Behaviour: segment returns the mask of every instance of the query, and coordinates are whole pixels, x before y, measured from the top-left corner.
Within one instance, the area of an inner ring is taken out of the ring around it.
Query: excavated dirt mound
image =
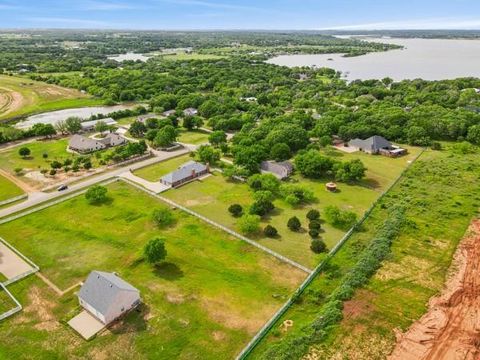
[[[467,234],[459,246],[455,254],[450,276],[447,281],[444,289],[440,295],[431,299],[429,303],[429,310],[423,317],[413,324],[407,332],[397,334],[397,343],[393,353],[389,356],[389,360],[455,360],[459,359],[466,360],[480,359],[480,220],[474,220],[471,225]]]

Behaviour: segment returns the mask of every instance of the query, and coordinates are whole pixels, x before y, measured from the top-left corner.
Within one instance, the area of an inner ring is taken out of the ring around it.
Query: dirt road
[[[429,310],[423,317],[413,324],[405,334],[398,333],[397,345],[388,360],[471,360],[480,359],[480,220],[474,220],[471,225],[465,237],[459,246],[455,254],[450,276],[445,285],[444,289],[440,295],[431,299],[429,303]]]

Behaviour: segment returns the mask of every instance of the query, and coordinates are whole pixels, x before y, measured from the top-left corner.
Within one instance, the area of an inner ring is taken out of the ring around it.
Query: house
[[[240,100],[245,101],[250,103],[255,102],[257,102],[257,98],[255,97],[240,97]]]
[[[288,161],[277,162],[275,161],[263,161],[261,164],[261,171],[264,173],[270,173],[282,180],[288,178],[291,174],[293,171],[293,165]]]
[[[380,154],[394,157],[406,154],[406,150],[394,145],[387,140],[381,136],[376,135],[364,140],[358,138],[353,140],[349,141],[348,145],[356,150],[371,154]]]
[[[138,306],[141,300],[139,290],[134,287],[119,277],[116,273],[112,273],[99,271],[92,271],[85,282],[82,286],[78,294],[80,305],[89,313],[106,325],[110,323],[132,309]]]
[[[186,108],[183,112],[184,116],[194,116],[198,114],[198,110],[194,108]]]
[[[174,109],[170,110],[168,110],[163,112],[162,114],[164,117],[168,117],[176,114],[176,110]]]
[[[181,166],[176,170],[162,177],[160,180],[161,183],[168,186],[177,187],[185,183],[193,180],[209,172],[208,166],[198,162],[193,161],[189,161]]]
[[[70,138],[69,145],[69,149],[75,151],[79,153],[88,153],[104,149],[109,147],[113,147],[125,144],[127,140],[118,134],[114,133],[108,133],[104,138],[100,139],[94,139],[83,136],[78,134],[74,135]]]
[[[94,120],[82,122],[81,124],[81,128],[83,132],[91,131],[95,129],[95,125],[99,122],[103,122],[107,124],[105,125],[112,126],[117,124],[117,122],[112,118],[104,118],[102,119]]]
[[[156,118],[156,116],[157,115],[149,113],[151,114],[146,114],[138,116],[136,120],[141,123],[145,124],[147,120],[152,118]]]
[[[104,149],[108,146],[98,140],[86,137],[76,134],[71,137],[69,143],[69,149],[75,151],[79,153],[88,153]]]

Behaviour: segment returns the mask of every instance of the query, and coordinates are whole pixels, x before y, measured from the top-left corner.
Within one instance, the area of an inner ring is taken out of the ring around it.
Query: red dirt
[[[430,299],[428,312],[420,319],[412,325],[406,333],[397,333],[397,345],[388,360],[455,360],[459,359],[466,360],[480,359],[480,220],[474,220],[470,226],[469,230],[456,251],[452,265],[454,272],[447,281],[444,289],[440,295]]]

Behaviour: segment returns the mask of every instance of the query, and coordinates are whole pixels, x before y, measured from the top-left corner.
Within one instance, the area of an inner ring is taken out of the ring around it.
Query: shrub
[[[243,212],[243,209],[241,205],[239,204],[233,204],[229,206],[228,210],[232,216],[237,217],[241,216]]]
[[[21,174],[23,172],[23,168],[18,167],[14,169],[14,171],[17,176]]]
[[[264,216],[270,212],[274,209],[274,206],[272,202],[268,200],[258,200],[252,204],[249,210],[249,213],[255,215]]]
[[[85,194],[85,197],[89,204],[99,204],[105,202],[107,199],[107,194],[108,190],[104,186],[96,185],[91,187],[90,187]]]
[[[316,229],[310,229],[309,231],[309,235],[310,237],[315,239],[316,238],[319,236],[319,231]]]
[[[320,217],[320,212],[318,210],[312,209],[308,211],[306,215],[306,218],[311,221],[316,220],[318,220]]]
[[[276,228],[270,225],[268,225],[264,228],[264,232],[265,236],[274,238],[273,237],[277,236],[278,232]]]
[[[238,224],[239,227],[241,232],[245,234],[251,234],[256,232],[259,230],[260,222],[260,217],[257,215],[245,214],[239,219]]]
[[[48,153],[43,153],[42,156],[45,160],[46,159],[48,158]]]
[[[313,252],[318,254],[321,253],[326,252],[327,250],[326,244],[321,240],[319,239],[313,239],[311,243],[310,248]]]
[[[280,186],[280,180],[275,177],[274,175],[270,174],[255,174],[248,179],[248,185],[255,191],[261,190],[265,190],[269,191],[273,194],[277,193]]]
[[[167,252],[165,248],[165,244],[163,239],[159,238],[154,238],[147,243],[144,248],[144,255],[146,260],[151,264],[157,264],[166,258]]]
[[[160,208],[162,209],[155,209],[152,213],[152,219],[156,225],[160,228],[166,227],[171,225],[175,222],[175,218],[173,214],[170,209],[164,208]]]
[[[357,219],[357,215],[350,211],[342,210],[336,206],[327,206],[324,211],[326,221],[333,226],[341,229],[345,229],[349,228],[354,225]]]
[[[301,227],[301,223],[299,219],[295,216],[289,219],[287,223],[287,227],[292,231],[299,231]]]
[[[293,184],[285,184],[280,186],[280,193],[281,195],[287,203],[293,206],[304,204],[312,202],[315,198],[314,193],[308,188]]]
[[[314,221],[310,221],[308,226],[310,230],[315,230],[319,231],[321,228],[321,223],[317,220],[312,220]]]
[[[31,150],[27,147],[21,147],[18,152],[20,156],[24,158],[30,155],[31,154]]]
[[[272,192],[268,190],[257,190],[253,195],[254,200],[257,201],[272,201],[274,200],[274,196]]]

